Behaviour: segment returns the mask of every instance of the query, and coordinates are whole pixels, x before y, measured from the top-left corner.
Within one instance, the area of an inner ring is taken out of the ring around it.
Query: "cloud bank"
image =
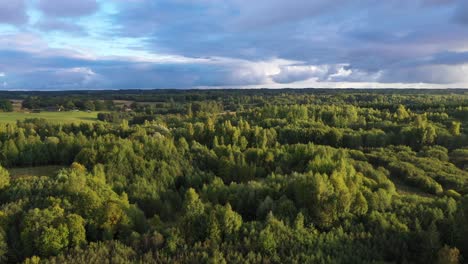
[[[413,1],[395,0],[387,1],[365,0],[352,1],[330,0],[260,0],[256,1],[234,0],[94,0],[67,1],[51,0],[0,0],[0,73],[1,89],[97,89],[231,87],[245,88],[270,87],[447,87],[468,88],[468,3],[463,0],[417,0]]]

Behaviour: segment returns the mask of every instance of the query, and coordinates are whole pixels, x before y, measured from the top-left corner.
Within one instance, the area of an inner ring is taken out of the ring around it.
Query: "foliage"
[[[69,92],[33,93],[0,92],[5,98],[23,100],[23,108],[38,109],[61,106],[67,109],[96,110],[82,122],[68,122],[65,118],[80,118],[69,112],[42,112],[46,119],[25,119],[26,113],[14,112],[0,124],[0,262],[51,263],[368,263],[458,263],[468,256],[468,175],[467,94],[461,91],[369,90],[252,90],[162,91]]]

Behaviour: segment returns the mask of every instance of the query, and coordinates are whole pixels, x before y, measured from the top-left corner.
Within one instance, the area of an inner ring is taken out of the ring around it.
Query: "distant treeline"
[[[27,96],[22,102],[22,108],[29,109],[37,109],[60,110],[74,110],[74,109],[95,111],[114,110],[115,106],[113,100],[91,100],[84,98],[78,98],[70,96],[61,97],[33,96]]]
[[[0,112],[9,112],[13,111],[13,106],[10,100],[6,99],[0,99]]]

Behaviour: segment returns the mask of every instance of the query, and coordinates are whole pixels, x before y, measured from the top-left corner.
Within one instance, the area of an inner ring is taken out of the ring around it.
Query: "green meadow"
[[[60,166],[51,165],[49,166],[26,167],[14,168],[9,169],[10,176],[13,178],[29,177],[34,176],[54,176],[60,169],[64,168],[64,166]]]
[[[0,123],[16,123],[16,121],[34,118],[41,118],[53,123],[68,123],[97,122],[97,116],[98,112],[89,112],[81,111],[79,112],[42,112],[38,113],[16,112],[0,112]]]

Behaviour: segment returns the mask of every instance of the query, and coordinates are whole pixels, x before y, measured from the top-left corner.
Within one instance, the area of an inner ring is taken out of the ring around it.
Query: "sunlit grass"
[[[69,123],[94,122],[98,121],[97,116],[98,112],[84,112],[86,111],[73,112],[42,112],[38,113],[16,112],[0,112],[0,123],[15,123],[19,120],[23,120],[33,118],[41,118],[53,123]]]
[[[32,167],[10,168],[9,170],[10,176],[13,178],[25,177],[36,176],[54,176],[59,170],[63,168],[63,166],[40,166],[36,167]]]

